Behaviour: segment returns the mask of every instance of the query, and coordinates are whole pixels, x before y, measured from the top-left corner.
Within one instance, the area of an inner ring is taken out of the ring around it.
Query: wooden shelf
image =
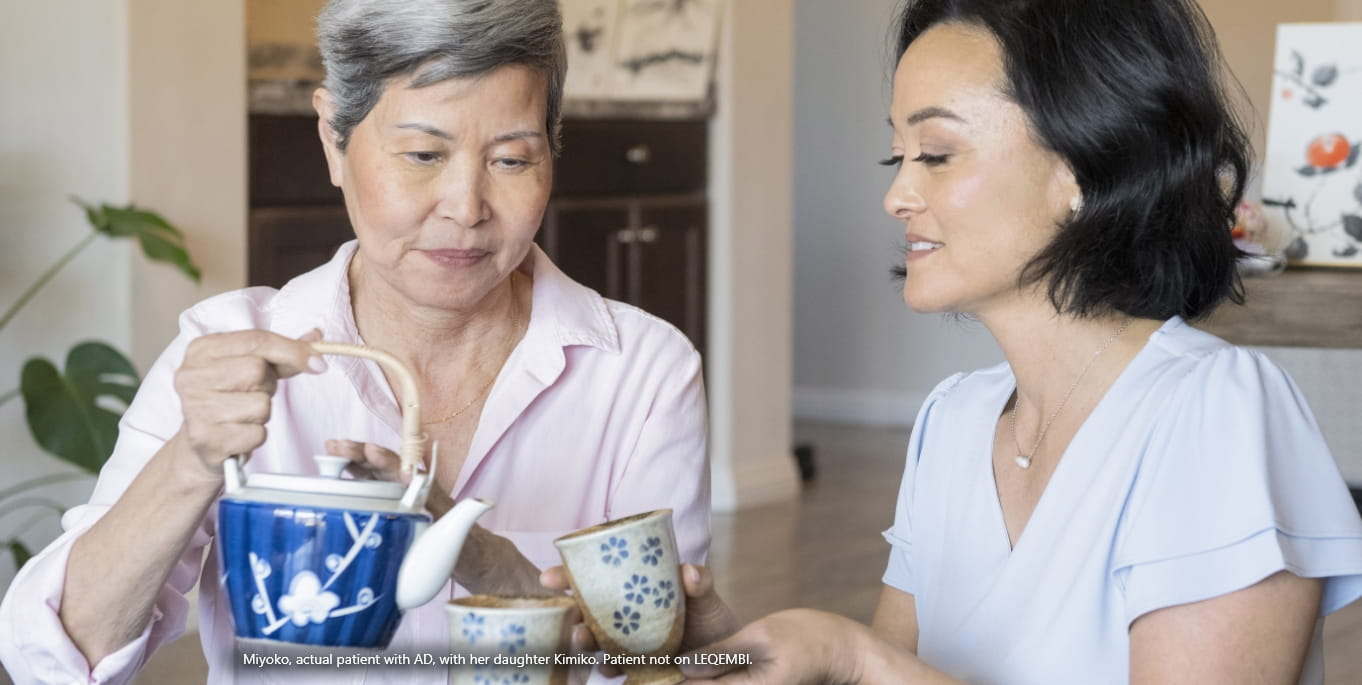
[[[648,120],[652,119],[673,120],[706,119],[714,114],[716,107],[715,101],[712,97],[704,100],[694,101],[644,101],[564,99],[563,104],[563,114],[565,118],[582,119],[619,119]]]
[[[1289,269],[1280,275],[1245,278],[1246,305],[1240,306],[1229,303],[1221,306],[1207,319],[1196,325],[1232,343],[1243,345],[1345,349],[1362,347],[1362,270],[1325,270]]]

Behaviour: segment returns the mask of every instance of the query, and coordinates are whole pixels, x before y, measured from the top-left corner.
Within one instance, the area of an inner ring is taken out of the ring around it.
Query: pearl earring
[[[1070,204],[1071,214],[1077,214],[1082,209],[1083,203],[1082,195],[1075,195],[1071,200]]]

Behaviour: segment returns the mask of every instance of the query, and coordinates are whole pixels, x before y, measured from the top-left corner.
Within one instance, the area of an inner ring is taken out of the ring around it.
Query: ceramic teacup
[[[584,619],[602,649],[611,655],[632,657],[642,663],[622,663],[627,685],[671,685],[685,679],[671,662],[680,646],[685,614],[678,559],[670,508],[603,523],[555,540]]]
[[[452,653],[488,659],[487,663],[454,666],[451,671],[453,685],[480,685],[506,683],[520,685],[566,685],[568,672],[567,666],[554,666],[554,656],[567,650],[570,626],[569,616],[575,602],[569,597],[506,597],[486,595],[476,595],[454,600],[446,605]]]

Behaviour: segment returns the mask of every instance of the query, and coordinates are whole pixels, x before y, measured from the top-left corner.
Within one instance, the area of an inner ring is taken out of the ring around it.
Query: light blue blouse
[[[1129,364],[1074,437],[1013,550],[1005,527],[991,467],[993,429],[1016,384],[1006,364],[948,378],[928,396],[913,427],[894,525],[883,534],[893,547],[883,582],[915,596],[920,634],[918,653],[924,661],[974,685],[1033,683],[1123,683],[1129,681],[1129,624],[1151,610],[1206,599],[1242,589],[1282,569],[1325,580],[1321,617],[1362,596],[1362,521],[1302,395],[1288,376],[1259,352],[1232,346],[1175,318],[1165,323]],[[1302,683],[1322,683],[1321,648],[1318,626]]]

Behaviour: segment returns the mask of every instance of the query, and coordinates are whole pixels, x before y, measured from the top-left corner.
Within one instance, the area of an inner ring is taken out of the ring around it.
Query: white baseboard
[[[835,422],[857,425],[906,427],[911,425],[926,396],[908,392],[901,392],[804,386],[795,388],[793,394],[793,411],[796,419]]]

